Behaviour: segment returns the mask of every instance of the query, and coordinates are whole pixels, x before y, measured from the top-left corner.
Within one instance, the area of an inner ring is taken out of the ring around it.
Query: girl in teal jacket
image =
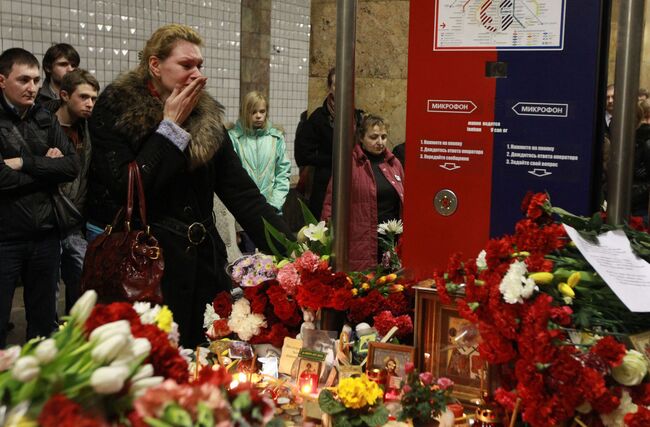
[[[245,96],[242,102],[240,110],[240,116],[236,124],[229,132],[235,151],[241,160],[244,168],[256,184],[268,203],[281,211],[290,187],[290,172],[291,164],[286,154],[286,147],[283,134],[272,126],[268,119],[268,102],[264,95],[256,91],[252,91]]]

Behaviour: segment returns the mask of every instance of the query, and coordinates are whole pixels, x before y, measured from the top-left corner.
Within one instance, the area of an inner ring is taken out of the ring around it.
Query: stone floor
[[[8,333],[7,340],[7,346],[17,344],[22,345],[25,341],[26,327],[25,312],[23,300],[23,288],[21,286],[16,288],[13,299],[11,317],[10,321],[15,325],[14,329]],[[61,283],[59,297],[57,303],[58,311],[59,315],[62,315],[64,311],[64,298],[65,292],[64,285]]]

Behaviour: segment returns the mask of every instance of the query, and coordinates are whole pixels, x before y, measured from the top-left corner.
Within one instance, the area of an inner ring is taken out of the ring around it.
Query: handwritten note
[[[629,240],[622,230],[612,231],[599,235],[597,243],[584,239],[574,228],[564,224],[565,229],[581,253],[627,307],[633,312],[650,312],[650,300],[648,296],[650,291],[650,264],[633,253]]]

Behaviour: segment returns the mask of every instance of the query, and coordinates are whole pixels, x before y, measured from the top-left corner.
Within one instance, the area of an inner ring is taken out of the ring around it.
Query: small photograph
[[[229,344],[229,357],[233,359],[249,359],[253,358],[253,350],[250,344],[246,342],[240,341],[231,341]]]
[[[301,358],[299,360],[299,364],[297,376],[297,383],[300,391],[304,393],[313,393],[318,389],[319,375],[321,367],[321,362]]]

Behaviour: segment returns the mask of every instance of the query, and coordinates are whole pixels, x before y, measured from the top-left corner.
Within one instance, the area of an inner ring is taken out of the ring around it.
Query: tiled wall
[[[116,0],[97,1],[85,0],[0,0],[0,48],[21,47],[31,51],[40,61],[49,46],[54,43],[65,42],[75,46],[81,57],[81,67],[88,69],[95,74],[103,88],[121,72],[135,67],[138,63],[137,52],[142,49],[146,40],[157,27],[169,23],[180,23],[194,26],[204,39],[205,74],[209,77],[208,86],[210,93],[226,106],[228,120],[236,119],[239,102],[239,81],[240,17],[241,13],[240,0],[188,0],[184,1],[164,0],[140,0],[136,1]]]
[[[295,132],[301,113],[307,109],[309,66],[310,11],[310,0],[273,0],[272,5],[271,23],[270,98],[270,118],[276,124],[284,128],[287,145],[288,155],[292,162],[292,174],[296,175],[298,171],[294,158],[294,144]]]

